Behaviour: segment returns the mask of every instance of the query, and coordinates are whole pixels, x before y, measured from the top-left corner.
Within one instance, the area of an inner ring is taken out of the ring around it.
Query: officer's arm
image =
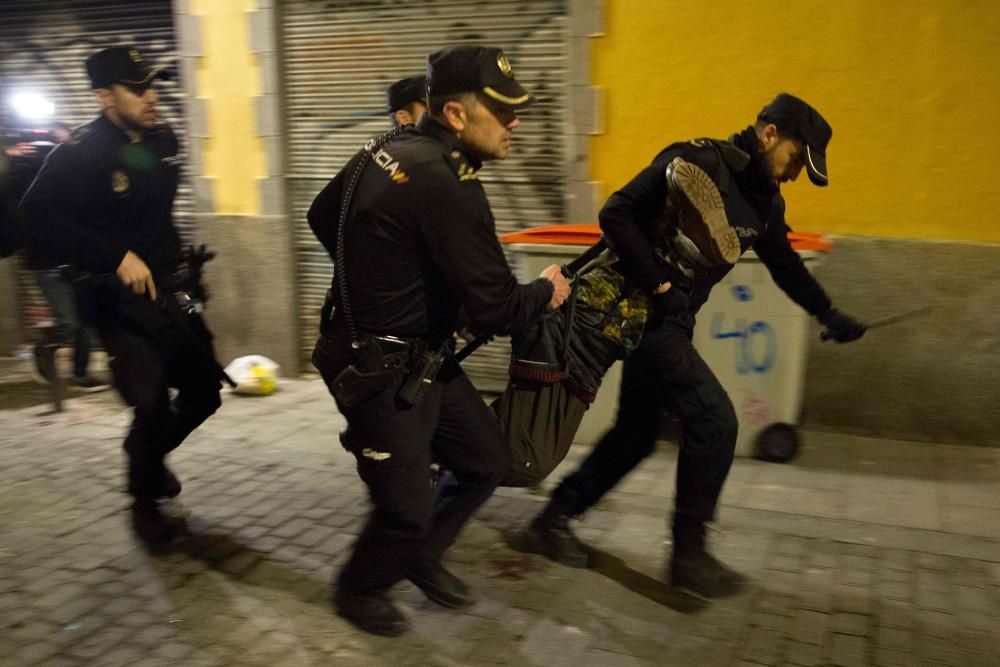
[[[764,232],[756,241],[753,246],[755,252],[765,265],[776,284],[794,301],[810,314],[815,316],[828,311],[831,306],[831,300],[822,287],[805,266],[800,255],[792,248],[787,236],[789,229],[784,218],[784,201],[778,196],[773,205]]]
[[[70,260],[80,268],[100,273],[114,273],[129,250],[126,246],[80,224],[80,218],[88,203],[88,178],[93,169],[84,164],[78,145],[63,144],[58,146],[49,154],[38,174],[21,201],[20,207],[26,218],[25,243],[28,248],[47,256],[51,256],[61,260]]]
[[[495,222],[479,183],[447,183],[442,179],[422,218],[424,238],[436,269],[442,272],[453,292],[460,295],[468,317],[477,329],[503,334],[519,330],[543,313],[552,295],[553,284],[545,279],[537,279],[525,285],[519,284],[506,261],[495,233]]]
[[[642,288],[651,292],[663,283],[669,281],[669,274],[655,253],[649,240],[648,231],[657,216],[662,214],[667,194],[665,171],[669,159],[661,155],[620,190],[613,193],[599,213],[600,227],[622,262],[628,276],[639,283]]]

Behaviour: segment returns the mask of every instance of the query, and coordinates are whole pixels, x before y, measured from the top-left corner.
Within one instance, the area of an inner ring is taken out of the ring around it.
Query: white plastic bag
[[[234,359],[224,370],[238,385],[231,390],[235,393],[253,395],[269,395],[278,390],[278,373],[280,366],[269,358],[259,355],[250,355]]]

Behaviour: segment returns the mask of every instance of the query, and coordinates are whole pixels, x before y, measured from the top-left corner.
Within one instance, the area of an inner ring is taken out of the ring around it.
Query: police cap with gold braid
[[[116,83],[138,88],[147,88],[154,78],[166,76],[162,67],[149,67],[136,49],[130,46],[113,46],[92,54],[84,63],[93,88],[107,88]]]
[[[471,45],[461,45],[449,47],[431,54],[427,63],[428,91],[430,95],[436,95],[466,92],[481,92],[500,103],[511,108],[520,109],[532,103],[534,99],[514,77],[509,63],[501,48]]]

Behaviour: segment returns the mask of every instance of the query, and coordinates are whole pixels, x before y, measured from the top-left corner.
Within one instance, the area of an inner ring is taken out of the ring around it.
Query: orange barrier
[[[599,226],[595,224],[566,224],[539,227],[500,235],[501,243],[550,244],[590,246],[597,242],[601,237],[601,232]],[[794,250],[830,251],[834,245],[818,233],[798,232],[789,232],[788,237]]]

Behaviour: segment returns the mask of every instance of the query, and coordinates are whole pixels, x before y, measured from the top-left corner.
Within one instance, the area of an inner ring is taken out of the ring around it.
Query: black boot
[[[459,578],[445,569],[440,562],[430,562],[419,560],[407,567],[406,577],[425,593],[430,600],[445,607],[456,609],[469,606],[474,602],[467,585]]]
[[[136,497],[148,497],[156,499],[165,498],[175,498],[181,493],[182,485],[180,481],[162,461],[150,460],[140,457],[134,457],[130,456],[128,464],[128,493]]]
[[[358,594],[350,591],[343,585],[337,585],[333,598],[333,603],[337,613],[363,631],[373,634],[392,637],[398,636],[409,630],[409,623],[400,611],[385,597],[384,593]]]
[[[590,551],[575,535],[569,525],[569,521],[579,513],[577,499],[577,494],[559,486],[546,507],[520,535],[520,546],[526,551],[543,555],[566,566],[577,568],[586,568],[590,566]]]
[[[675,522],[674,533],[674,547],[670,567],[671,582],[674,587],[704,598],[715,598],[726,597],[738,594],[746,588],[748,581],[745,576],[728,568],[708,553],[705,547],[705,531],[703,523],[680,527]]]
[[[182,485],[180,481],[169,468],[163,465],[163,477],[161,491],[163,498],[175,498],[181,493]]]

